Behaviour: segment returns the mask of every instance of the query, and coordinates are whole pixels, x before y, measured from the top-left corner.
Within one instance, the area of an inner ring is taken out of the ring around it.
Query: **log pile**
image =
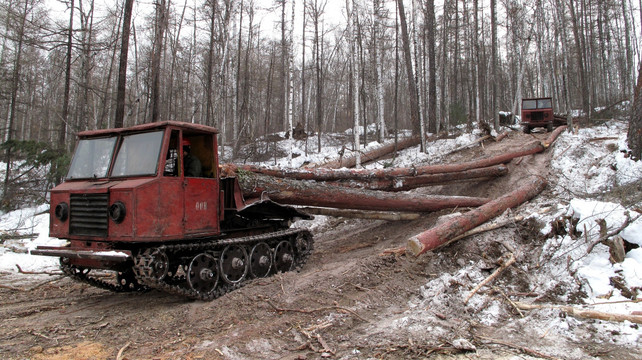
[[[545,179],[535,176],[523,180],[519,188],[497,199],[477,197],[442,195],[424,195],[403,191],[433,185],[450,184],[455,182],[484,180],[505,175],[509,171],[505,164],[514,159],[542,152],[547,149],[567,127],[563,126],[556,128],[545,141],[535,141],[518,150],[482,159],[462,163],[431,165],[402,168],[374,169],[352,169],[353,163],[347,158],[315,168],[284,169],[244,165],[240,166],[228,164],[221,167],[222,176],[236,176],[246,198],[268,197],[277,202],[286,204],[338,209],[343,211],[316,209],[317,213],[336,214],[340,216],[357,216],[361,214],[369,218],[387,218],[381,214],[373,215],[365,212],[430,212],[450,208],[470,208],[474,209],[413,237],[408,242],[408,250],[416,255],[444,246],[468,231],[494,218],[506,210],[529,200],[541,192],[548,185]],[[368,154],[363,154],[364,161],[385,155],[397,149],[417,145],[420,139],[413,138],[400,142],[395,149],[394,144],[383,146]],[[396,214],[389,219],[401,219]]]

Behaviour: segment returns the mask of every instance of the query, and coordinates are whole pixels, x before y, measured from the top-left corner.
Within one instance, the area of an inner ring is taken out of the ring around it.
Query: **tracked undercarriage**
[[[246,237],[163,245],[139,249],[137,254],[131,259],[131,267],[117,273],[115,281],[108,281],[93,275],[90,269],[69,265],[66,258],[61,258],[61,267],[64,273],[76,280],[84,282],[93,286],[117,292],[143,291],[153,289],[193,299],[209,301],[243,285],[249,280],[256,278],[264,278],[278,272],[285,272],[299,269],[305,264],[313,248],[313,238],[308,230],[290,229],[281,231]]]

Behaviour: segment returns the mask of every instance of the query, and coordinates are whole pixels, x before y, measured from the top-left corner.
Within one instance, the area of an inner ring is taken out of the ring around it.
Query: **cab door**
[[[218,214],[219,210],[218,202],[219,200],[219,183],[217,178],[213,173],[218,169],[213,169],[215,156],[214,155],[215,148],[213,138],[216,135],[210,134],[187,134],[183,133],[183,139],[189,142],[191,149],[189,149],[190,155],[196,158],[201,164],[201,173],[195,176],[186,176],[183,163],[182,173],[184,192],[184,229],[186,235],[216,235],[220,233],[219,220]],[[183,153],[181,159],[185,159],[185,154]],[[188,149],[181,149],[182,153]]]

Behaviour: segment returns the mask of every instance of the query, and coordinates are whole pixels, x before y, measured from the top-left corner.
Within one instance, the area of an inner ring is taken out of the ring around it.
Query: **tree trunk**
[[[64,94],[62,108],[62,119],[58,141],[58,149],[65,149],[66,135],[67,129],[69,122],[69,104],[70,100],[71,70],[73,42],[73,22],[75,5],[74,7],[74,0],[71,0],[70,7],[70,12],[69,27],[67,37],[66,62],[65,69],[65,79]]]
[[[313,182],[284,179],[279,179],[268,176],[250,173],[238,177],[240,185],[243,190],[243,194],[246,199],[267,196],[274,201],[284,204],[329,207],[345,209],[387,211],[430,212],[448,208],[475,207],[486,203],[490,200],[486,198],[455,196],[422,195],[365,190],[326,185]]]
[[[167,20],[166,7],[166,0],[158,0],[158,3],[156,3],[155,32],[153,43],[153,49],[151,69],[152,86],[151,89],[151,99],[152,105],[151,122],[157,122],[160,118],[160,82],[161,60],[163,49],[165,28]]]
[[[403,0],[397,0],[399,18],[402,36],[403,47],[409,91],[410,113],[412,127],[414,135],[419,135],[424,136],[421,132],[420,116],[419,112],[417,91],[413,69],[412,58],[410,48],[410,42],[405,12],[403,2]]]
[[[372,161],[378,158],[396,151],[418,145],[420,141],[419,137],[410,137],[396,144],[393,143],[379,147],[375,149],[362,154],[358,152],[361,162],[366,163],[364,162]],[[349,168],[357,166],[357,162],[356,155],[352,157],[348,157],[318,165],[318,167],[327,168],[338,168],[345,167]]]
[[[533,143],[529,146],[516,151],[478,160],[455,164],[446,164],[430,165],[408,168],[366,169],[333,169],[329,168],[287,169],[262,168],[249,165],[238,166],[229,164],[224,165],[227,170],[234,173],[239,170],[254,172],[276,177],[303,180],[328,181],[339,181],[344,180],[367,181],[374,179],[395,179],[403,177],[463,172],[468,170],[484,168],[507,163],[515,158],[534,154],[542,152],[552,144],[560,133],[567,128],[562,126],[555,129],[546,141]]]
[[[431,229],[410,238],[407,246],[414,255],[419,255],[447,244],[448,240],[460,235],[473,228],[480,225],[493,218],[502,214],[505,210],[519,205],[531,199],[541,192],[546,187],[547,183],[543,178],[537,177],[533,177],[524,181],[524,185],[517,189],[499,198],[485,204],[476,209],[462,215],[458,216]]]
[[[25,35],[25,25],[29,10],[29,2],[25,0],[24,12],[21,14],[20,23],[17,33],[15,56],[11,86],[11,96],[9,108],[9,116],[7,122],[7,127],[4,142],[9,143],[13,138],[13,131],[16,115],[18,96],[18,90],[20,81],[21,73],[23,47]],[[5,176],[3,186],[2,201],[0,208],[6,210],[11,209],[11,203],[9,190],[9,186],[11,175],[12,147],[8,145],[5,154]]]
[[[508,168],[504,165],[497,165],[490,167],[467,170],[456,172],[420,175],[404,177],[397,177],[393,179],[372,179],[359,181],[353,179],[342,182],[333,182],[328,184],[339,186],[375,190],[395,192],[406,191],[427,186],[442,185],[465,181],[478,181],[502,176],[508,173]]]
[[[641,61],[639,69],[634,99],[633,107],[631,111],[631,117],[629,121],[628,138],[628,146],[632,153],[632,158],[636,160],[642,159],[642,63]]]
[[[114,127],[118,128],[122,128],[124,124],[125,105],[126,87],[127,59],[128,57],[129,41],[131,26],[131,21],[133,4],[134,0],[125,0],[125,4],[124,8],[121,47],[118,76],[117,95],[115,116]]]

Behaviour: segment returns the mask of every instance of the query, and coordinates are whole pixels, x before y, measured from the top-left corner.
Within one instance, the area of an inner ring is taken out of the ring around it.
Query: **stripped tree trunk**
[[[544,151],[566,127],[564,126],[556,129],[543,143],[535,142],[525,148],[512,152],[474,161],[455,164],[443,164],[406,168],[370,169],[330,169],[324,168],[302,169],[261,168],[249,165],[238,166],[229,164],[223,166],[227,171],[233,173],[239,170],[254,172],[281,178],[289,178],[303,180],[328,181],[350,180],[361,181],[369,181],[373,179],[395,179],[403,177],[461,172],[474,169],[485,168],[510,162],[514,158],[530,155]]]
[[[419,137],[411,137],[397,143],[397,147],[395,149],[395,143],[391,143],[361,154],[361,163],[365,163],[389,154],[396,150],[400,150],[415,146],[420,143]],[[320,168],[340,168],[344,167],[348,168],[355,167],[357,162],[357,157],[346,157],[341,159],[317,165]]]
[[[507,209],[517,206],[531,199],[541,192],[546,187],[547,183],[543,178],[537,177],[532,177],[524,181],[523,186],[507,194],[463,215],[455,217],[450,220],[424,232],[410,238],[407,246],[413,254],[417,256],[426,252],[448,244],[449,240],[501,214]]]
[[[284,204],[329,207],[345,209],[391,211],[430,212],[448,208],[475,207],[487,203],[490,199],[475,197],[425,195],[392,193],[377,191],[356,189],[320,184],[315,182],[297,181],[286,179],[279,179],[268,176],[256,174],[244,174],[237,178],[246,199],[268,195],[271,200]]]

